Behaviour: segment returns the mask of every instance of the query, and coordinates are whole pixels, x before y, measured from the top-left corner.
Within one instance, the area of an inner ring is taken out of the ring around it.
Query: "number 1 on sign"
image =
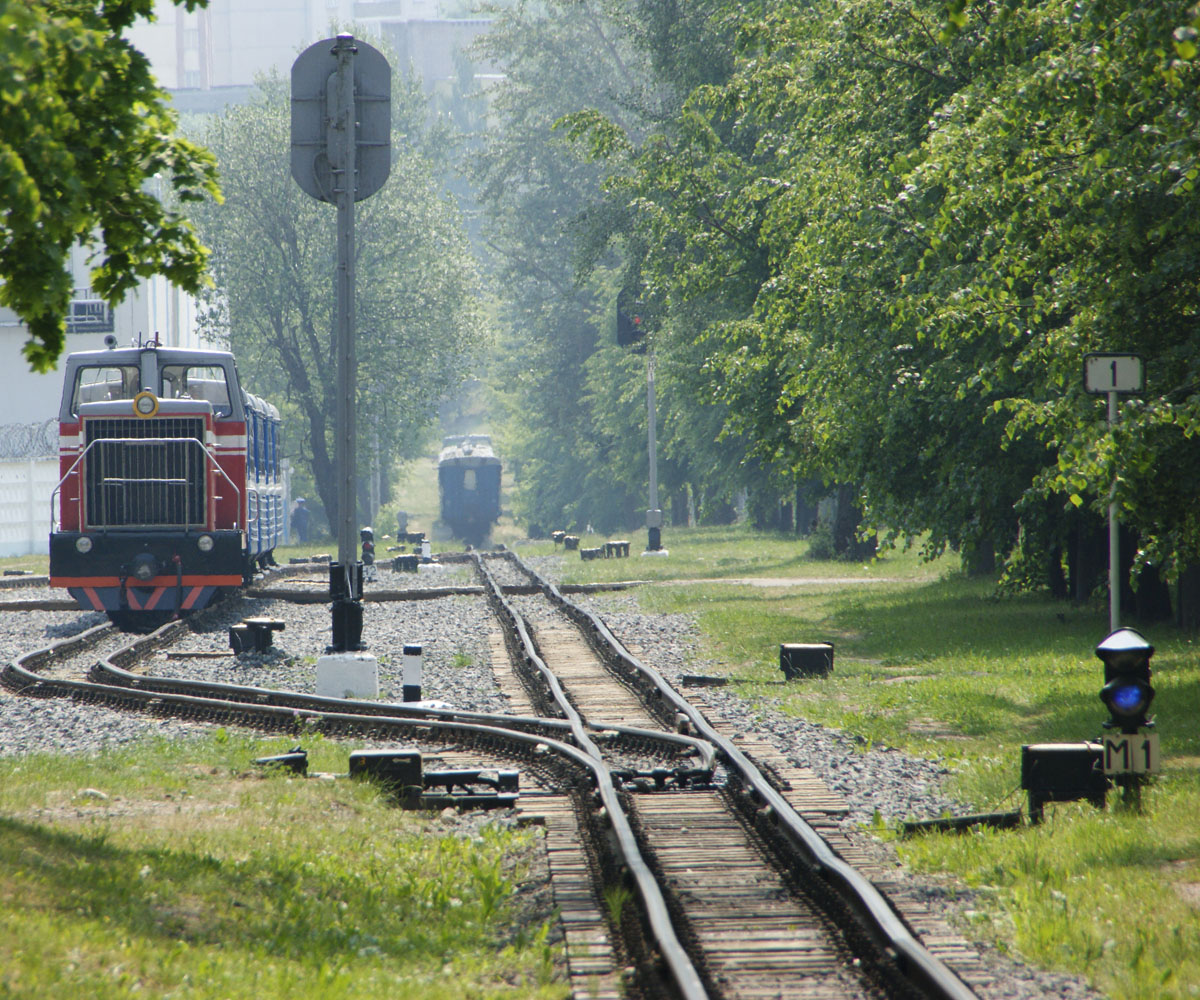
[[[1116,393],[1128,394],[1141,392],[1143,388],[1143,366],[1141,356],[1129,354],[1091,353],[1084,357],[1084,381],[1086,391],[1097,394]]]
[[[1104,770],[1106,774],[1131,774],[1154,773],[1160,771],[1159,737],[1155,732],[1146,734],[1121,734],[1105,737],[1103,741],[1104,757]]]

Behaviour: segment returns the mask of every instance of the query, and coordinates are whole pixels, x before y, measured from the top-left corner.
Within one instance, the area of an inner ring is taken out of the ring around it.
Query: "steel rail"
[[[709,1000],[709,995],[684,948],[677,939],[661,892],[647,863],[643,859],[621,803],[613,775],[578,719],[568,720],[575,739],[584,741],[589,751],[541,734],[459,721],[413,717],[365,715],[351,713],[308,712],[280,705],[235,702],[85,681],[41,678],[24,666],[29,660],[45,659],[80,637],[23,655],[5,668],[5,684],[13,674],[22,682],[16,689],[28,697],[67,697],[80,701],[137,706],[161,714],[218,718],[269,729],[348,729],[378,733],[384,730],[425,730],[488,741],[503,739],[523,745],[535,754],[542,747],[588,771],[621,864],[635,886],[677,995],[684,1000]],[[142,653],[169,640],[184,622],[172,622],[149,635],[134,640],[120,652]],[[537,655],[531,644],[526,647],[529,655]],[[111,626],[98,626],[93,632],[105,631]]]
[[[219,700],[241,700],[248,703],[323,713],[351,709],[353,714],[367,716],[377,715],[436,720],[448,722],[460,721],[543,734],[553,739],[572,730],[569,720],[532,716],[520,716],[418,706],[402,703],[365,701],[307,694],[288,690],[178,678],[151,677],[134,673],[113,662],[117,658],[124,660],[137,656],[136,643],[111,653],[91,668],[90,679],[98,683],[158,693],[181,694],[192,692],[197,696]],[[644,729],[626,725],[590,721],[585,726],[596,734],[615,733],[629,742],[667,744],[677,753],[694,754],[700,758],[696,770],[712,772],[716,752],[710,742],[689,735]]]
[[[115,626],[108,622],[104,622],[75,635],[58,640],[45,647],[22,654],[0,673],[0,684],[16,693],[20,693],[30,686],[45,681],[31,669],[34,663],[43,663],[56,658],[69,655],[96,644],[106,636],[116,631]]]
[[[192,690],[200,697],[284,707],[294,710],[318,712],[342,711],[349,707],[359,715],[394,715],[451,722],[461,721],[544,734],[552,739],[571,728],[567,720],[485,713],[427,707],[417,708],[403,704],[357,701],[251,686],[177,678],[158,678],[135,674],[112,661],[131,662],[152,649],[161,647],[189,628],[187,619],[171,621],[149,634],[135,638],[93,665],[90,677],[95,683],[167,694],[185,694]],[[105,623],[20,656],[0,676],[0,683],[16,692],[45,681],[32,666],[73,653],[116,631],[112,623]],[[674,754],[691,754],[699,758],[695,771],[712,773],[716,754],[710,742],[684,734],[654,731],[626,725],[598,722],[587,725],[596,734],[616,733],[620,742],[636,745],[668,745]]]
[[[576,740],[598,764],[607,779],[598,785],[598,792],[622,859],[635,884],[642,907],[642,914],[651,931],[678,993],[685,1000],[708,1000],[709,994],[698,971],[678,936],[661,888],[642,854],[635,835],[599,749],[585,733],[583,721],[567,697],[558,680],[539,655],[524,620],[504,597],[497,583],[476,552],[473,560],[489,591],[489,600],[518,637],[527,662],[534,667],[550,688],[555,700],[570,722]]]
[[[520,745],[537,754],[552,751],[602,780],[602,767],[589,755],[566,742],[539,734],[467,722],[396,716],[364,715],[347,712],[305,712],[281,706],[246,703],[188,695],[154,692],[87,681],[38,678],[21,690],[23,695],[42,698],[65,697],[78,701],[122,705],[154,710],[156,714],[187,718],[200,716],[256,726],[271,731],[294,730],[342,733],[349,731],[382,735],[389,729],[401,734],[411,730],[441,733],[458,738],[471,735],[478,742],[494,744],[496,740],[506,740]],[[17,668],[11,662],[5,669],[9,671]]]
[[[567,600],[553,583],[544,579],[511,551],[504,553],[530,578],[539,581],[546,596],[589,630],[625,668],[644,676],[664,702],[686,716],[693,731],[713,743],[729,768],[762,806],[759,812],[797,850],[811,872],[847,902],[862,928],[881,949],[892,954],[896,971],[933,1000],[978,1000],[978,996],[960,977],[922,945],[889,902],[870,881],[836,854],[821,836],[793,808],[761,771],[729,740],[716,731],[699,711],[677,693],[662,675],[630,654],[599,617]]]

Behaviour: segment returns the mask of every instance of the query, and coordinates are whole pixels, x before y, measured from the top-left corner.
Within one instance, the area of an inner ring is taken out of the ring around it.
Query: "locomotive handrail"
[[[199,446],[215,470],[220,473],[237,495],[238,500],[237,509],[232,528],[240,531],[241,490],[232,480],[217,460],[215,454],[206,443],[195,437],[123,438],[97,438],[86,445],[66,472],[61,477],[50,497],[52,531],[61,530],[62,509],[59,502],[59,518],[55,520],[55,501],[67,479],[73,475],[79,475],[77,468],[91,449],[98,444],[141,444],[161,442],[193,443]],[[82,490],[81,495],[75,499],[77,504],[82,504]]]

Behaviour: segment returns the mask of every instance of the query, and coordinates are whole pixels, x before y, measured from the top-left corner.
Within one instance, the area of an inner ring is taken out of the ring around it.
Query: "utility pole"
[[[662,512],[659,507],[657,473],[656,404],[655,357],[652,345],[647,352],[647,397],[648,419],[649,502],[646,518],[648,537],[646,553],[665,554],[661,541]]]

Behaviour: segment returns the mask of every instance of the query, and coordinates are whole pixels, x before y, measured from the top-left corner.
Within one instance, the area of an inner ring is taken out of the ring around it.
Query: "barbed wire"
[[[55,457],[59,452],[58,431],[58,421],[52,418],[40,423],[0,425],[0,460],[30,459]]]

